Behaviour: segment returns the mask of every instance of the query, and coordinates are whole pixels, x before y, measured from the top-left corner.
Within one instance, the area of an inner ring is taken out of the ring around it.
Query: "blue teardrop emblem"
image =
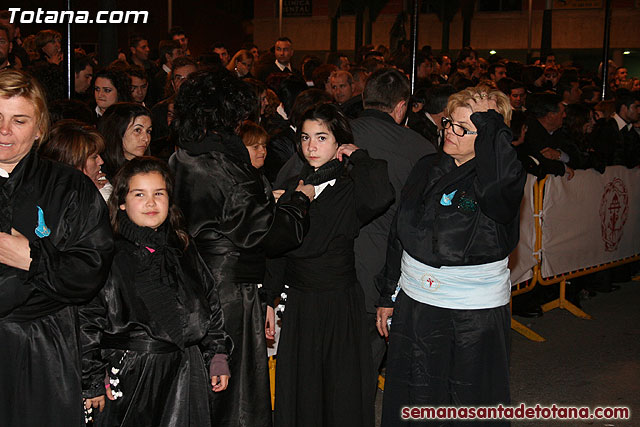
[[[444,206],[449,206],[452,204],[452,200],[454,197],[457,191],[458,190],[455,190],[449,194],[443,194],[441,200],[440,199],[440,204]]]
[[[35,229],[35,233],[39,238],[43,238],[49,236],[51,232],[49,228],[46,225],[44,219],[44,213],[42,209],[38,206],[37,205],[38,213],[38,224],[36,228]]]

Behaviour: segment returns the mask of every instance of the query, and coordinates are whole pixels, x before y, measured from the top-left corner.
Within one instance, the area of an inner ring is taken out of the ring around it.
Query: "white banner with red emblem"
[[[576,171],[573,179],[569,180],[565,177],[548,177],[544,190],[542,216],[542,259],[541,272],[543,277],[548,277],[614,261],[640,253],[640,168],[628,169],[622,166],[613,166],[607,168],[603,175],[592,169]]]
[[[520,237],[519,242],[516,248],[509,257],[509,265],[511,281],[512,285],[521,283],[533,277],[532,268],[538,263],[534,255],[535,234],[534,211],[534,186],[536,181],[536,177],[528,174],[520,211]]]

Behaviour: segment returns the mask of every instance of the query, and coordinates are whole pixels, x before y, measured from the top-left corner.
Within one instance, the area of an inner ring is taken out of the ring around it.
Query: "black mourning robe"
[[[444,154],[425,157],[417,163],[407,180],[390,234],[387,252],[387,260],[382,273],[377,279],[381,292],[379,306],[394,307],[391,297],[394,293],[401,273],[400,265],[403,251],[424,264],[437,268],[445,266],[480,265],[504,259],[515,249],[519,239],[519,210],[526,180],[526,174],[511,144],[511,131],[504,123],[501,115],[493,110],[487,112],[471,114],[471,119],[478,129],[478,135],[475,141],[475,157],[458,167],[451,156]],[[449,194],[457,190],[449,206],[444,206],[440,202],[444,193]]]
[[[390,182],[385,161],[371,159],[365,150],[357,150],[350,155],[348,168],[341,168],[334,185],[328,185],[312,203],[309,211],[310,228],[301,246],[276,259],[269,260],[265,284],[269,294],[268,303],[272,305],[286,283],[289,287],[278,349],[276,375],[275,425],[279,427],[350,426],[373,426],[374,393],[375,385],[372,380],[371,349],[367,333],[363,291],[357,283],[354,252],[354,241],[362,227],[386,211],[394,199],[394,191]],[[290,181],[289,188],[294,188],[298,181],[298,176]]]
[[[32,261],[28,272],[0,264],[0,416],[0,425],[13,427],[42,425],[66,427],[84,426],[82,398],[77,305],[90,301],[103,285],[107,277],[113,252],[113,240],[106,206],[94,184],[81,172],[64,165],[40,158],[34,150],[21,160],[7,179],[0,180],[0,231],[8,233],[14,228],[29,240]],[[39,221],[39,208],[43,214]]]
[[[105,394],[105,373],[119,380],[117,387],[123,393],[122,397],[112,401],[107,399],[104,411],[94,416],[96,426],[147,426],[202,427],[210,426],[209,394],[213,394],[209,374],[209,363],[214,354],[228,354],[232,348],[231,341],[223,329],[223,319],[216,286],[194,244],[190,243],[184,251],[175,234],[166,223],[155,232],[147,227],[140,227],[132,223],[124,212],[119,212],[119,236],[116,242],[116,251],[110,275],[104,287],[93,301],[80,309],[83,359],[83,395],[88,398]],[[119,369],[114,376],[112,368]]]
[[[228,389],[212,396],[212,418],[216,426],[237,426],[258,427],[271,425],[271,410],[266,341],[264,330],[265,306],[257,285],[263,282],[266,254],[280,254],[300,244],[304,235],[309,198],[297,191],[291,199],[276,206],[269,184],[260,172],[251,165],[248,151],[238,136],[210,135],[201,142],[182,147],[169,161],[176,175],[176,199],[184,214],[189,233],[194,239],[207,266],[217,280],[226,331],[235,343],[234,352],[230,360],[231,379]]]
[[[401,407],[416,405],[445,406],[491,406],[509,402],[508,356],[509,352],[509,306],[469,310],[440,308],[413,300],[400,290],[396,302],[393,297],[401,275],[401,262],[403,251],[423,264],[437,268],[448,266],[480,265],[505,259],[516,246],[519,238],[519,211],[526,178],[526,174],[511,145],[512,133],[495,110],[470,115],[478,131],[475,141],[475,157],[458,166],[452,157],[444,153],[427,157],[418,162],[407,180],[390,234],[386,265],[380,278],[381,292],[379,307],[395,307],[390,334],[383,408],[383,426],[399,426],[407,423],[400,418]],[[442,203],[443,195],[457,191],[449,203]],[[490,425],[504,425],[497,421]]]

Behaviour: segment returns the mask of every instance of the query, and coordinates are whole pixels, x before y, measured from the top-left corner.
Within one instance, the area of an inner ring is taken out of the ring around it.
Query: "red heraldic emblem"
[[[629,207],[629,200],[627,190],[623,181],[619,178],[615,178],[605,186],[600,206],[599,213],[601,221],[601,231],[606,251],[611,252],[616,250],[623,234],[623,228],[627,220]]]

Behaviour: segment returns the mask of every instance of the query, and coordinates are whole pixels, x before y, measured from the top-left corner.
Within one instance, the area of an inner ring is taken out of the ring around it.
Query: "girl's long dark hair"
[[[113,186],[113,191],[108,203],[110,219],[114,233],[118,235],[118,228],[117,215],[119,210],[119,206],[125,203],[129,188],[130,179],[136,175],[157,172],[162,176],[166,185],[169,201],[169,206],[168,219],[172,229],[186,250],[189,242],[189,237],[183,226],[183,219],[181,211],[174,202],[174,182],[172,174],[165,162],[157,158],[148,156],[142,157],[137,157],[125,163],[120,169],[111,182]]]

